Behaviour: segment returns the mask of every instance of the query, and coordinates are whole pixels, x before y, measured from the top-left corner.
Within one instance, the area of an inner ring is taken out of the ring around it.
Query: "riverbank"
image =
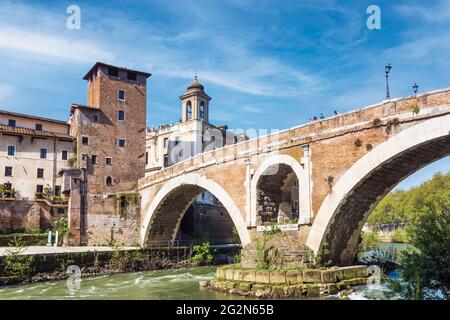
[[[103,250],[83,249],[83,247],[73,248],[48,248],[47,252],[30,247],[21,249],[15,248],[8,248],[3,251],[10,250],[8,254],[0,255],[0,286],[16,284],[35,283],[35,282],[66,279],[76,271],[83,278],[116,274],[120,273],[167,269],[185,267],[191,265],[191,252],[190,248],[181,247],[177,248],[155,249],[123,248],[103,248]]]

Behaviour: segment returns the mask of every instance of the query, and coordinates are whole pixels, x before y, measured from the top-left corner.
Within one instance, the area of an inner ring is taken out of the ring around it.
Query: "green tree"
[[[435,299],[441,296],[445,299],[450,299],[450,184],[448,176],[435,175],[432,180],[420,186],[426,191],[415,195],[413,201],[412,222],[407,226],[406,231],[413,248],[401,254],[400,265],[401,280],[390,282],[391,289],[405,299]]]
[[[423,207],[425,199],[431,195],[437,190],[450,189],[450,171],[446,174],[436,173],[432,179],[420,185],[409,190],[397,190],[390,193],[381,200],[370,215],[367,221],[368,224],[375,228],[381,225],[389,224],[392,225],[398,223],[407,223],[415,219],[415,215],[420,214],[420,210],[416,209]]]

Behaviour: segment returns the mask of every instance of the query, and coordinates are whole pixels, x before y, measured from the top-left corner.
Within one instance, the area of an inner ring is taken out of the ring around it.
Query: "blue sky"
[[[281,129],[307,122],[311,116],[320,114],[331,115],[334,109],[343,112],[381,101],[384,97],[384,65],[389,62],[393,65],[391,76],[391,95],[395,97],[412,94],[412,83],[417,82],[421,92],[450,86],[450,1],[441,0],[433,1],[334,1],[330,0],[264,1],[231,0],[223,1],[189,1],[181,0],[159,1],[96,1],[94,6],[91,1],[7,1],[0,2],[0,108],[14,111],[41,115],[66,120],[69,114],[70,103],[86,103],[86,83],[81,78],[97,60],[153,73],[148,83],[148,126],[177,121],[181,116],[179,98],[196,72],[211,98],[211,121],[216,124],[228,124],[230,128],[256,128]],[[406,180],[399,186],[407,187],[428,178],[434,171],[450,171],[450,161],[447,157]],[[73,3],[81,8],[81,30],[66,29],[66,8]],[[366,29],[367,8],[371,3],[381,7],[381,30]]]

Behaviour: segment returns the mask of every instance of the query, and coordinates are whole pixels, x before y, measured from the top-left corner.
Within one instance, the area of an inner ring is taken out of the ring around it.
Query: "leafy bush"
[[[362,251],[366,251],[372,249],[374,249],[378,247],[379,239],[377,234],[375,233],[377,232],[363,232],[361,236],[362,238],[360,245],[360,250]]]
[[[399,243],[408,243],[408,235],[405,229],[396,229],[392,237],[392,242]]]
[[[193,251],[192,262],[198,265],[207,265],[212,264],[214,258],[212,254],[211,247],[209,241],[206,241],[199,245],[197,245],[193,246]]]
[[[437,189],[419,202],[416,203],[414,209],[416,213],[416,217],[410,225],[406,228],[412,247],[407,251],[402,253],[400,258],[401,264],[399,268],[402,280],[391,282],[391,290],[405,299],[437,299],[440,297],[446,299],[450,299],[450,264],[449,260],[450,244],[450,184],[443,188]],[[440,295],[436,294],[438,291]]]
[[[5,276],[11,276],[16,277],[23,278],[29,275],[33,270],[34,255],[25,255],[23,254],[26,249],[25,245],[23,241],[20,236],[12,239],[9,245],[14,248],[8,249],[7,250],[2,262],[3,266],[2,271]]]

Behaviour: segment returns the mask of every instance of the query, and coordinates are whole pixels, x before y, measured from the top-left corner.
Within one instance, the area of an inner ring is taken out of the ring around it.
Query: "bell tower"
[[[205,93],[203,85],[199,83],[197,76],[196,75],[193,81],[187,88],[187,92],[180,96],[180,99],[182,103],[182,123],[187,122],[193,120],[199,120],[204,122],[209,123],[209,101],[212,99]]]

